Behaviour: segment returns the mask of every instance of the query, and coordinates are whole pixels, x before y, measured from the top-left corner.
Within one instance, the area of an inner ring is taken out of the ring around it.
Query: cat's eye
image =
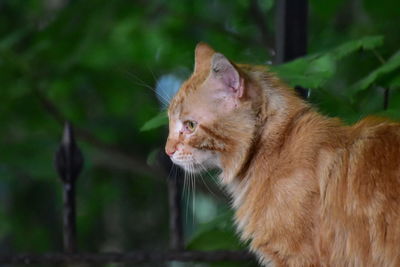
[[[184,124],[185,130],[187,130],[189,132],[193,132],[195,129],[197,125],[198,124],[194,121],[193,121],[187,120],[189,121],[185,121]]]

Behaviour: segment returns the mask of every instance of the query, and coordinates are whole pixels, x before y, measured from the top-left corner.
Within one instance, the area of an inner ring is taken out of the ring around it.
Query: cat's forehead
[[[172,101],[168,111],[170,117],[177,119],[181,118],[188,115],[188,110],[190,110],[190,107],[187,107],[191,104],[188,104],[190,95],[183,96],[181,95],[177,95]]]
[[[208,73],[197,73],[192,75],[189,79],[184,82],[179,90],[171,102],[168,111],[170,115],[177,116],[181,115],[181,113],[185,111],[184,107],[188,102],[192,102],[192,98],[197,98],[198,88],[200,88],[206,78]]]
[[[169,116],[171,116],[178,117],[181,112],[183,104],[187,96],[186,96],[185,92],[182,91],[182,86],[181,88],[174,97],[171,101],[169,106],[168,111]]]

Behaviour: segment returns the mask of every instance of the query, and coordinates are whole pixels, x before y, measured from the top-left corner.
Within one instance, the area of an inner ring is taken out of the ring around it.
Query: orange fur
[[[205,44],[199,44],[196,49],[196,63],[195,72],[184,84],[171,103],[169,110],[170,134],[165,148],[174,162],[191,171],[201,164],[222,169],[220,179],[232,195],[232,205],[236,211],[235,220],[242,239],[251,240],[250,249],[258,256],[261,263],[266,264],[270,259],[278,266],[400,266],[400,125],[383,119],[367,118],[352,126],[343,126],[339,120],[322,116],[294,94],[292,89],[288,87],[264,67],[231,63],[239,74],[244,90],[243,95],[227,92],[221,97],[213,97],[221,86],[217,74],[212,74],[216,51]],[[187,119],[197,122],[197,128],[192,132],[183,131],[182,126]],[[228,69],[230,77],[236,77],[234,71]],[[230,63],[222,61],[223,67]]]

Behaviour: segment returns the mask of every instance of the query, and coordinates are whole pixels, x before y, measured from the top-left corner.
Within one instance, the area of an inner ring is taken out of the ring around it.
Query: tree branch
[[[153,168],[148,166],[145,159],[124,151],[117,146],[105,143],[90,132],[82,128],[78,128],[74,126],[75,132],[78,138],[90,144],[104,152],[104,156],[95,155],[94,160],[100,162],[105,165],[109,165],[123,170],[134,171],[132,172],[159,177],[164,177],[166,173],[159,168]],[[34,93],[43,107],[60,125],[63,125],[68,119],[47,96],[44,95],[38,88],[34,89]]]

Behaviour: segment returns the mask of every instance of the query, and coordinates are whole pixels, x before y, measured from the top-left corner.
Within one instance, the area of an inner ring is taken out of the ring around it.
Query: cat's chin
[[[208,171],[209,170],[215,168],[210,168],[206,165],[194,163],[174,163],[177,165],[181,168],[187,173],[193,174],[197,174]]]
[[[186,172],[188,173],[195,174],[209,171],[211,170],[220,169],[219,158],[215,153],[212,153],[208,151],[198,151],[196,157],[189,158],[175,157],[171,157],[172,162],[177,165],[181,168]]]
[[[181,168],[183,168],[185,172],[193,174],[197,174],[205,170],[205,168],[199,164],[184,164],[179,166],[181,166]]]

